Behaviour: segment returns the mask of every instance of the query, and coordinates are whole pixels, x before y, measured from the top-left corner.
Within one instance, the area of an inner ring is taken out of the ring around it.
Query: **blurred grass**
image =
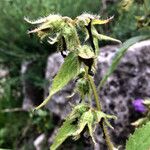
[[[25,76],[25,78],[32,82],[37,89],[43,89],[44,85],[44,77],[41,73],[44,69],[46,62],[47,57],[52,53],[55,46],[50,46],[45,43],[39,43],[39,39],[32,37],[32,40],[27,34],[27,30],[30,28],[28,24],[26,24],[23,18],[26,16],[32,19],[36,19],[40,17],[49,15],[51,13],[58,13],[69,16],[74,17],[80,14],[85,11],[95,13],[99,13],[99,0],[95,0],[93,3],[91,0],[83,1],[85,0],[64,0],[66,1],[58,0],[1,0],[0,3],[0,60],[1,68],[6,68],[9,70],[9,74],[4,78],[0,78],[0,87],[3,91],[0,97],[0,148],[30,150],[34,150],[33,141],[39,134],[43,133],[48,134],[54,128],[53,121],[49,112],[45,111],[37,112],[37,114],[33,114],[29,112],[19,111],[14,111],[13,113],[14,108],[22,108],[22,98],[23,100],[20,72],[22,62],[26,60],[33,60],[36,62],[32,69],[29,70]]]

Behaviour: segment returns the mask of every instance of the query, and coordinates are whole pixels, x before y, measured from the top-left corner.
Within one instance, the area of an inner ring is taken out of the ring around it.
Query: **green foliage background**
[[[25,76],[28,80],[32,82],[37,89],[42,89],[45,83],[42,72],[45,66],[46,58],[52,53],[55,46],[50,46],[43,42],[44,43],[39,44],[39,40],[35,37],[30,38],[27,34],[27,31],[30,27],[26,23],[23,18],[26,16],[32,19],[40,18],[38,16],[46,16],[52,13],[58,13],[69,16],[74,17],[80,14],[85,11],[90,11],[96,14],[99,10],[99,0],[97,0],[93,3],[91,0],[87,0],[85,5],[84,0],[64,0],[66,1],[58,0],[2,0],[0,3],[0,67],[3,68],[8,68],[9,74],[5,79],[1,79],[0,88],[4,88],[4,94],[0,96],[0,143],[0,148],[10,148],[17,149],[15,148],[33,150],[34,148],[30,140],[33,141],[39,134],[44,132],[49,133],[53,126],[52,120],[49,113],[45,116],[41,117],[38,113],[35,117],[31,117],[30,113],[24,112],[6,112],[8,113],[1,112],[6,109],[11,109],[22,106],[22,89],[20,74],[20,70],[22,62],[26,60],[33,60],[37,63],[33,67]],[[25,128],[29,128],[25,133],[24,133]],[[28,137],[33,137],[28,141]]]
[[[45,81],[42,73],[46,63],[46,58],[52,53],[55,48],[55,46],[48,45],[44,42],[39,45],[39,40],[35,37],[30,38],[26,33],[30,27],[25,22],[23,19],[25,15],[31,19],[39,18],[39,16],[46,16],[52,13],[59,13],[66,16],[75,17],[79,15],[83,12],[90,12],[96,14],[100,13],[102,19],[105,19],[106,17],[114,15],[114,21],[108,25],[107,25],[98,29],[102,34],[107,33],[107,35],[110,35],[123,41],[133,36],[138,35],[145,32],[144,30],[137,31],[135,15],[143,15],[144,10],[140,2],[141,1],[137,2],[127,11],[121,9],[118,3],[108,5],[107,9],[103,10],[101,1],[97,0],[53,0],[1,0],[0,3],[0,68],[7,68],[9,71],[9,75],[4,79],[0,77],[0,88],[4,90],[4,93],[0,95],[0,148],[12,148],[29,149],[27,150],[33,149],[33,146],[27,139],[32,136],[33,138],[37,137],[37,133],[39,134],[44,132],[47,133],[52,130],[53,126],[53,122],[48,112],[41,112],[47,114],[42,116],[39,112],[34,118],[30,113],[26,112],[1,112],[5,109],[10,109],[22,106],[22,88],[20,74],[20,70],[22,62],[26,60],[33,60],[37,63],[33,67],[33,69],[28,71],[26,78],[33,83],[37,90],[42,90],[46,82]],[[26,128],[29,128],[25,134],[21,135]],[[39,124],[43,121],[43,125]],[[18,140],[20,136],[23,138]],[[29,132],[34,130],[36,132]]]

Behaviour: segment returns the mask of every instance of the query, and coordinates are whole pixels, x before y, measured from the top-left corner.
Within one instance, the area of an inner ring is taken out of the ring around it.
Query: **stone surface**
[[[27,111],[32,109],[35,105],[39,105],[42,102],[44,90],[38,87],[34,84],[33,79],[31,76],[34,71],[33,68],[38,67],[36,66],[37,62],[35,61],[23,61],[22,63],[21,70],[21,74],[23,90],[24,98],[22,108]],[[44,67],[43,69],[39,68],[40,75],[41,74],[43,74]],[[35,72],[34,74],[36,74]]]
[[[105,85],[99,93],[103,109],[106,113],[113,114],[119,118],[115,121],[111,121],[112,125],[114,126],[114,130],[109,130],[111,135],[113,135],[112,139],[116,145],[122,145],[122,149],[124,149],[124,145],[126,140],[131,132],[135,129],[129,124],[142,115],[134,110],[131,101],[138,98],[143,98],[150,97],[150,40],[146,40],[148,41],[143,41],[136,44],[130,47],[117,68]],[[76,94],[71,100],[66,98],[66,96],[70,95],[74,86],[74,82],[72,81],[61,91],[54,95],[49,103],[46,107],[49,108],[52,113],[57,116],[57,118],[61,122],[69,112],[71,110],[70,105],[68,101],[72,103],[78,103],[80,98]],[[106,46],[101,49],[101,53],[98,58],[98,67],[97,72],[95,76],[95,83],[98,85],[102,77],[106,72],[106,71],[110,65],[113,58],[119,46]],[[48,59],[46,71],[46,79],[50,80],[50,86],[53,78],[55,76],[59,68],[63,61],[63,59],[60,54],[52,54]],[[83,143],[88,147],[83,149],[87,150],[87,149],[91,150],[95,149],[96,150],[106,150],[107,148],[105,146],[104,141],[102,137],[101,131],[97,129],[96,137],[98,144],[94,147],[91,146],[90,141],[87,145],[85,140]],[[47,87],[45,91],[45,97],[48,92]],[[52,141],[53,138],[50,137],[49,141]],[[54,134],[51,135],[54,137]]]

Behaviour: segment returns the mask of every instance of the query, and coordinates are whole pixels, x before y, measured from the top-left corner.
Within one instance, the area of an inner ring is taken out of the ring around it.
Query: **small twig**
[[[20,108],[15,108],[9,109],[10,108],[6,109],[0,110],[1,113],[5,113],[14,112],[20,112],[18,111],[22,112],[26,112],[24,109]]]
[[[102,126],[104,137],[106,141],[107,145],[109,149],[110,150],[114,150],[114,147],[112,143],[108,132],[107,127],[105,124],[105,123],[104,119],[102,122]]]
[[[94,82],[91,76],[89,75],[88,75],[86,67],[85,66],[85,71],[88,79],[90,83],[91,87],[93,91],[94,96],[97,108],[99,111],[102,111],[102,107],[100,103],[99,96],[98,96],[96,87]],[[105,122],[106,121],[102,120],[102,128],[106,142],[107,146],[108,146],[109,150],[113,150],[114,148],[114,147],[111,141],[110,137],[108,133],[107,126],[106,128]]]

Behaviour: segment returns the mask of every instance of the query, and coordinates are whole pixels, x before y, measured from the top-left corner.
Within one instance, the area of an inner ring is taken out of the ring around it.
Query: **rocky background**
[[[143,115],[135,111],[132,105],[133,99],[150,97],[150,40],[137,43],[130,47],[115,71],[112,75],[108,80],[106,84],[99,93],[104,112],[115,115],[119,118],[115,121],[111,121],[114,128],[114,130],[110,129],[109,131],[113,141],[117,146],[120,146],[120,149],[124,149],[125,143],[130,133],[134,132],[134,129],[131,125],[132,122]],[[79,98],[76,94],[70,101],[66,97],[71,94],[74,86],[74,81],[72,81],[61,91],[52,97],[52,98],[48,105],[46,106],[53,114],[56,125],[55,129],[52,133],[48,140],[49,144],[51,144],[53,140],[58,128],[61,124],[66,115],[70,112],[71,108],[70,104],[67,102],[74,103],[79,103]],[[94,77],[96,85],[98,84],[107,70],[120,45],[107,45],[109,46],[102,47],[100,55],[98,57],[97,73]],[[98,128],[96,131],[96,137],[98,144],[93,147],[89,137],[87,135],[83,135],[87,137],[84,139],[86,140],[82,139],[76,142],[72,142],[68,145],[70,142],[65,142],[60,149],[70,150],[68,149],[76,150],[76,146],[82,142],[85,150],[106,150],[105,143],[102,137],[101,131]],[[45,98],[48,93],[48,90],[52,82],[53,77],[55,76],[59,68],[63,61],[62,55],[58,54],[52,54],[47,61],[47,66],[45,70],[45,77],[49,82],[49,86],[45,88]],[[37,93],[32,90],[29,92],[25,86],[28,86],[28,82],[24,80],[24,99],[23,108],[27,110],[32,107],[36,103],[33,101],[33,97],[36,97]],[[37,150],[40,150],[40,143],[46,138],[41,138],[42,135],[36,139],[36,143],[35,145]],[[30,63],[23,63],[22,68],[24,67],[24,71],[22,71],[22,76],[28,68]],[[30,86],[30,90],[31,89],[35,87]]]

